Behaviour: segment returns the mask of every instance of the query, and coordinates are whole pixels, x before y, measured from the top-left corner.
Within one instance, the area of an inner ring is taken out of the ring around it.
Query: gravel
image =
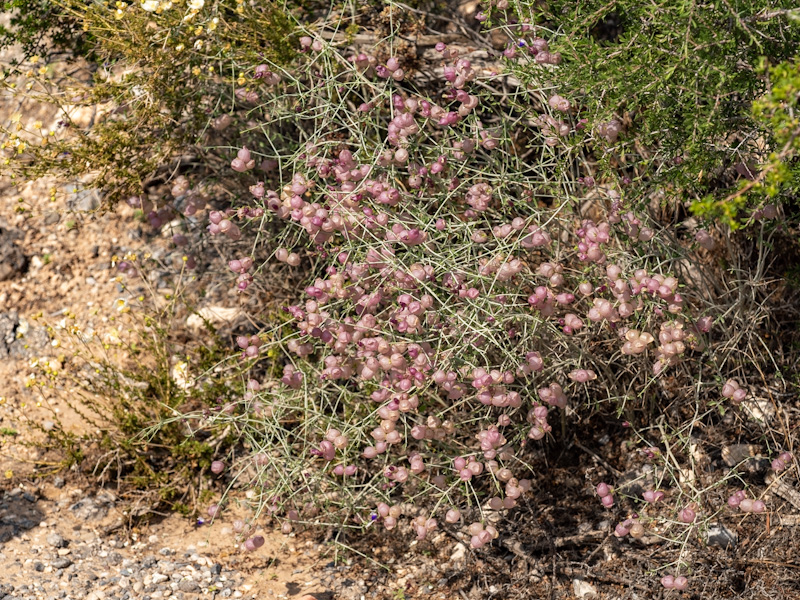
[[[57,533],[52,533],[47,535],[46,540],[48,544],[56,548],[67,548],[68,543],[62,536]]]
[[[104,534],[100,519],[115,508],[116,501],[110,493],[87,494],[80,490],[61,492],[62,498],[56,502],[42,501],[35,493],[17,488],[3,493],[0,503],[0,523],[6,526],[5,542],[0,542],[0,600],[173,600],[198,600],[202,598],[235,598],[254,600],[258,597],[237,570],[200,555],[195,547],[164,547],[156,535],[144,536],[140,543]]]

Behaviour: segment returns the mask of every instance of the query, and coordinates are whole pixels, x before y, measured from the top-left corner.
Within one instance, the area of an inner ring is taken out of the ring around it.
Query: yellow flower
[[[41,59],[38,55],[30,58],[30,60],[31,64],[37,64]]]
[[[185,47],[183,43],[179,44],[175,47],[176,52],[181,52]]]
[[[121,298],[120,298],[115,301],[114,305],[117,311],[121,313],[126,313],[130,311],[130,308],[127,301]]]
[[[13,479],[13,475],[14,477],[13,470],[9,469],[5,471],[5,475],[4,473],[6,479]]]
[[[207,25],[207,30],[210,31],[214,31],[217,27],[219,21],[218,17],[214,17],[211,22]]]

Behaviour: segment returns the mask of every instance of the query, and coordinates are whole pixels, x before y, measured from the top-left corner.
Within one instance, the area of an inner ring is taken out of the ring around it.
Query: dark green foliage
[[[636,0],[550,0],[544,5],[528,1],[517,4],[521,17],[554,32],[539,31],[565,59],[556,76],[557,92],[573,100],[591,125],[619,117],[625,126],[622,142],[610,150],[607,143],[597,157],[618,174],[625,170],[649,185],[636,186],[636,198],[644,201],[655,188],[666,184],[687,200],[696,201],[710,194],[715,201],[697,205],[700,213],[732,223],[740,206],[725,207],[718,203],[742,176],[735,171],[737,163],[761,162],[765,156],[762,124],[752,117],[751,104],[767,90],[767,80],[759,70],[762,58],[773,65],[796,55],[800,41],[800,29],[791,10],[797,4],[786,0],[725,0],[709,2],[690,0],[655,0],[647,3]]]
[[[235,97],[235,89],[260,90],[260,82],[252,76],[255,66],[267,59],[278,65],[289,64],[295,56],[297,44],[293,23],[284,3],[267,2],[245,7],[229,0],[209,6],[189,20],[184,9],[175,6],[159,14],[144,11],[139,3],[111,5],[65,0],[62,12],[91,34],[92,79],[89,83],[69,82],[69,94],[59,102],[89,106],[103,105],[113,107],[86,129],[65,121],[69,135],[54,137],[46,147],[31,147],[8,167],[17,176],[32,179],[55,172],[75,179],[85,173],[87,164],[91,164],[97,186],[106,189],[109,203],[143,193],[161,168],[169,172],[169,163],[180,156],[205,157],[204,165],[214,162],[215,151],[207,146],[221,144],[221,138],[209,143],[212,118],[239,110],[244,114],[252,107]],[[229,133],[236,135],[234,126]]]
[[[73,56],[83,56],[91,46],[88,35],[84,33],[78,20],[66,14],[58,4],[49,0],[1,0],[0,5],[1,12],[9,14],[9,27],[0,25],[0,51],[17,44],[21,45],[22,55],[13,57],[10,64],[16,65],[34,56],[46,56],[57,53],[67,53]]]

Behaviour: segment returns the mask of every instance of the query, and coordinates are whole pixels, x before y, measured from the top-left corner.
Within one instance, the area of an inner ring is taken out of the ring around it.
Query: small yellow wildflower
[[[130,308],[127,301],[124,299],[120,298],[115,301],[114,305],[117,311],[121,313],[126,313],[130,311]]]

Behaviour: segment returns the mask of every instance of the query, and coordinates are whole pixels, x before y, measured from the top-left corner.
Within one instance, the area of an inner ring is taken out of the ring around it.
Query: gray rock
[[[20,317],[16,311],[11,311],[6,313],[0,313],[0,360],[7,357],[18,358],[26,358],[38,354],[40,350],[49,344],[50,340],[48,335],[44,329],[36,327],[32,328],[28,321]],[[35,501],[35,497],[31,500],[23,495],[29,501]],[[0,265],[2,265],[2,257],[0,257]]]
[[[68,567],[72,564],[72,560],[66,557],[61,557],[56,559],[51,562],[51,567],[54,569],[63,569]]]
[[[717,546],[723,548],[732,548],[736,545],[738,538],[736,533],[728,529],[722,524],[715,523],[710,525],[706,533],[706,544],[713,546]]]
[[[9,354],[10,346],[15,343],[16,337],[16,329],[19,322],[17,311],[13,311],[0,314],[0,358],[6,358]]]
[[[107,514],[108,510],[113,504],[113,496],[102,492],[97,494],[94,498],[90,497],[84,498],[73,504],[69,508],[76,518],[84,521],[101,519]]]
[[[87,212],[95,210],[100,206],[103,194],[101,190],[97,188],[83,188],[82,184],[70,184],[65,186],[65,190],[68,194],[67,199],[67,205],[70,210],[76,211]]]
[[[52,546],[56,548],[64,548],[69,544],[62,536],[57,533],[50,533],[46,538],[47,543]]]
[[[23,237],[20,231],[13,229],[8,229],[0,226],[0,281],[6,281],[14,278],[26,272],[29,262],[28,258],[22,251],[21,247],[17,245],[17,241]]]
[[[180,591],[187,592],[195,592],[199,591],[200,587],[195,581],[191,580],[184,580],[179,583],[178,588]]]
[[[59,476],[56,476],[53,481],[53,486],[59,489],[63,488],[65,485],[65,479]]]

